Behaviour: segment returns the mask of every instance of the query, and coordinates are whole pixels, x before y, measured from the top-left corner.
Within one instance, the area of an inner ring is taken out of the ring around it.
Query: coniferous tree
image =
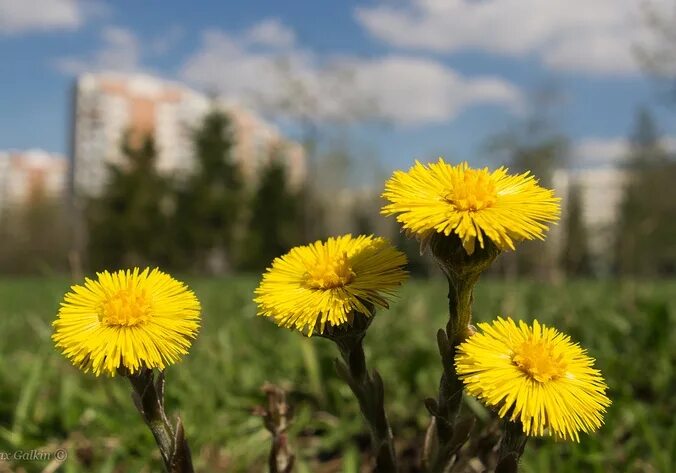
[[[40,272],[48,274],[55,272],[64,272],[68,269],[67,250],[71,233],[67,224],[66,213],[62,202],[45,194],[43,189],[38,189],[27,202],[17,204],[0,209],[0,264],[0,273],[31,273]]]
[[[87,206],[88,246],[91,264],[95,269],[166,264],[169,250],[166,235],[169,223],[169,214],[171,203],[170,187],[167,179],[159,175],[156,168],[157,153],[154,140],[150,135],[136,140],[127,133],[122,145],[124,161],[119,164],[109,165],[108,181],[101,196],[90,200]]]
[[[242,213],[243,201],[243,184],[240,170],[233,156],[235,142],[229,116],[221,111],[215,110],[205,116],[199,128],[194,131],[193,142],[196,165],[195,171],[187,180],[178,193],[178,205],[176,223],[176,236],[179,249],[179,264],[189,268],[217,273],[228,271],[232,266],[235,238]]]
[[[529,172],[536,177],[542,186],[551,187],[554,171],[566,164],[568,145],[568,140],[548,118],[548,108],[556,97],[546,90],[532,104],[534,110],[526,120],[519,123],[506,133],[498,134],[489,141],[489,149],[499,156],[501,164],[506,164],[511,172],[520,173]],[[530,241],[520,244],[519,251],[505,253],[495,266],[496,270],[501,270],[513,277],[525,274],[546,277],[552,276],[558,256],[551,251],[546,241]]]
[[[616,232],[617,238],[616,246],[617,268],[620,274],[650,276],[676,274],[676,186],[676,160],[669,156],[661,144],[661,139],[655,123],[650,113],[646,110],[640,110],[637,115],[635,127],[630,138],[631,150],[627,165],[627,174],[628,180],[620,210]]]
[[[358,235],[369,235],[378,233],[375,228],[373,211],[369,207],[369,202],[363,199],[357,201],[352,210],[351,215],[353,221],[354,233]]]
[[[583,216],[583,206],[581,193],[581,189],[576,185],[572,185],[567,198],[566,206],[565,225],[564,244],[561,257],[561,262],[563,269],[568,276],[588,276],[591,271],[591,260],[588,245],[588,235]]]
[[[407,261],[406,269],[410,273],[412,277],[421,278],[428,278],[435,274],[436,269],[433,257],[431,259],[429,254],[421,254],[421,244],[419,240],[408,235],[400,227],[397,223],[395,236],[393,242],[397,249],[401,251],[406,255]]]
[[[303,231],[303,204],[300,194],[289,187],[286,168],[274,154],[273,158],[261,172],[252,203],[248,227],[244,243],[244,266],[249,269],[259,269],[264,268],[272,262],[274,258],[282,255],[292,247],[301,243]]]

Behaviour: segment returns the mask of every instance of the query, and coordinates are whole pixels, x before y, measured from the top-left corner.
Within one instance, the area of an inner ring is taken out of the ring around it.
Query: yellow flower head
[[[294,248],[287,254],[274,260],[255,292],[259,315],[270,317],[279,326],[296,329],[310,336],[319,322],[319,332],[323,333],[326,325],[338,326],[349,321],[355,311],[369,317],[374,306],[388,307],[386,296],[392,296],[395,290],[408,276],[402,267],[406,264],[406,257],[382,238],[370,236],[357,236],[345,235]]]
[[[499,318],[491,324],[485,323],[478,324],[481,330],[459,345],[455,359],[456,369],[468,392],[490,406],[497,408],[501,417],[508,416],[511,421],[521,421],[526,435],[542,435],[546,433],[561,438],[579,441],[579,431],[589,432],[598,429],[603,421],[603,414],[611,401],[604,395],[607,388],[600,372],[592,367],[594,362],[579,345],[571,342],[570,337],[535,321],[531,327],[521,321],[518,326],[511,318],[505,319]]]
[[[131,374],[143,368],[157,368],[161,370],[177,361],[186,353],[199,327],[200,305],[194,293],[183,284],[157,269],[135,270],[97,273],[97,280],[85,279],[85,284],[73,286],[65,296],[53,325],[56,332],[51,336],[56,345],[73,364],[85,372],[92,371],[98,376],[103,373],[114,377],[118,368],[125,367]]]
[[[383,215],[396,215],[404,229],[424,239],[435,232],[447,235],[457,234],[468,254],[473,254],[476,240],[483,249],[485,236],[501,249],[514,249],[513,240],[542,238],[546,227],[545,223],[557,221],[560,212],[559,201],[551,190],[540,187],[534,177],[528,173],[517,175],[509,175],[506,168],[502,167],[490,173],[487,168],[471,169],[466,162],[453,167],[440,158],[438,162],[425,165],[418,162],[407,172],[396,171],[386,183],[383,195],[390,203],[382,208]]]

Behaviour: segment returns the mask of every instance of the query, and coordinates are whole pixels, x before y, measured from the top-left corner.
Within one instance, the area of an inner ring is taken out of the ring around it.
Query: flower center
[[[304,276],[304,281],[307,287],[314,289],[328,289],[342,287],[350,283],[356,275],[352,270],[346,253],[343,253],[340,257],[332,257],[325,256],[316,262],[315,264],[308,268]]]
[[[566,365],[562,355],[555,356],[548,344],[541,341],[524,341],[516,351],[512,359],[513,363],[525,373],[533,379],[539,382],[545,382],[559,378],[565,375],[566,369]]]
[[[467,169],[458,176],[453,176],[450,190],[445,194],[444,199],[461,211],[475,211],[484,209],[492,206],[497,201],[497,194],[495,184],[488,171],[484,169],[478,170]]]
[[[110,326],[120,326],[131,327],[146,322],[150,317],[151,306],[146,296],[145,291],[141,291],[126,289],[122,289],[108,297],[105,302],[101,305],[99,313],[99,320],[104,324]]]

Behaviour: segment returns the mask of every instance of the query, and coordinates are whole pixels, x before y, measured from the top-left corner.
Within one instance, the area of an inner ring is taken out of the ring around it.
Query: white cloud
[[[149,53],[156,55],[163,55],[169,53],[173,47],[179,43],[183,38],[185,34],[185,30],[180,26],[174,25],[162,33],[157,37],[146,43],[146,48]]]
[[[276,19],[266,19],[255,25],[246,32],[245,36],[251,43],[274,48],[285,49],[293,46],[296,40],[294,31]]]
[[[464,78],[442,64],[431,60],[399,55],[392,55],[385,58],[347,61],[346,65],[354,70],[354,82],[352,86],[357,96],[371,97],[381,115],[393,121],[405,124],[417,124],[429,122],[442,122],[453,118],[466,107],[482,104],[499,104],[517,108],[520,101],[519,91],[513,86],[499,79],[493,78]]]
[[[148,68],[144,64],[144,60],[153,57],[166,55],[184,37],[184,30],[179,26],[174,26],[152,38],[140,38],[132,31],[126,28],[115,26],[107,26],[100,31],[100,45],[88,54],[77,56],[69,56],[57,58],[54,62],[55,68],[66,75],[76,75],[88,72],[114,71],[119,72],[147,72]]]
[[[579,166],[590,167],[613,165],[621,164],[629,154],[629,143],[627,139],[622,137],[601,138],[593,137],[583,139],[576,143],[572,150],[572,155],[574,164]]]
[[[631,148],[629,140],[624,137],[612,137],[606,138],[590,137],[579,140],[572,149],[573,164],[577,166],[586,167],[593,167],[614,166],[622,164],[630,154]],[[676,136],[666,136],[661,139],[661,146],[669,153],[676,153]]]
[[[129,30],[118,27],[105,27],[101,33],[102,47],[88,57],[83,58],[77,57],[70,57],[58,58],[55,63],[58,70],[66,74],[76,75],[86,72],[104,71],[111,70],[123,72],[132,72],[141,68],[141,43],[134,33]]]
[[[322,58],[295,44],[293,32],[278,22],[272,30],[269,22],[264,22],[239,35],[234,35],[219,31],[211,31],[204,34],[202,45],[182,66],[179,75],[189,82],[257,107],[288,103],[296,114],[310,114],[321,119],[344,119],[348,117],[378,117],[398,124],[415,125],[446,121],[453,118],[464,109],[477,104],[493,104],[517,108],[520,102],[520,92],[512,85],[496,77],[467,78],[461,76],[448,67],[434,60],[402,55],[395,55],[368,59],[349,56]],[[259,34],[269,29],[278,33]],[[275,43],[265,49],[262,43]],[[278,38],[273,41],[260,41],[274,37]],[[279,51],[280,45],[284,45],[285,51]]]
[[[202,46],[181,66],[180,77],[198,85],[231,97],[248,98],[257,103],[272,103],[279,99],[279,94],[287,86],[285,78],[280,71],[282,58],[274,51],[249,51],[246,38],[235,37],[221,31],[208,31],[203,34]],[[292,51],[284,56],[284,61],[295,75],[311,76],[309,60],[300,51]]]
[[[85,1],[77,0],[0,0],[0,34],[19,34],[34,31],[75,30],[82,25],[87,17],[103,13],[106,9],[102,4],[94,0]]]
[[[642,26],[641,2],[636,0],[412,0],[394,3],[381,0],[382,4],[356,9],[356,18],[372,35],[394,46],[443,52],[453,52],[463,50],[479,50],[507,56],[534,56],[553,69],[601,74],[632,73],[639,69],[631,51],[635,45],[648,40],[648,34]],[[655,4],[665,5],[669,0],[650,0]]]

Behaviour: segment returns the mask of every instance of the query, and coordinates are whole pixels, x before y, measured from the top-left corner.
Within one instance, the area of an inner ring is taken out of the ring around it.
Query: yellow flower
[[[270,317],[279,326],[296,329],[310,336],[319,322],[319,332],[323,333],[326,325],[337,326],[348,322],[355,311],[369,317],[374,306],[388,307],[386,296],[392,296],[395,288],[405,280],[407,275],[402,267],[406,264],[406,256],[394,248],[385,240],[377,237],[345,235],[294,248],[287,254],[274,260],[272,267],[267,270],[255,292],[259,315]]]
[[[579,440],[579,431],[589,432],[597,429],[603,424],[603,414],[610,402],[605,393],[607,387],[599,371],[592,367],[594,362],[579,345],[571,342],[570,337],[535,321],[531,327],[521,321],[518,327],[511,318],[505,319],[499,318],[491,324],[485,323],[478,324],[481,330],[459,345],[455,360],[457,373],[464,383],[468,392],[490,406],[498,409],[500,417],[508,417],[512,421],[520,421],[527,435],[553,435],[558,438]]]
[[[545,223],[557,221],[560,211],[558,198],[554,197],[553,191],[539,186],[536,179],[528,173],[517,175],[509,175],[506,168],[502,167],[492,172],[487,169],[471,169],[466,162],[453,167],[439,158],[439,162],[426,165],[417,162],[408,172],[396,171],[386,183],[383,195],[390,203],[382,208],[383,215],[396,215],[403,228],[423,239],[436,232],[447,236],[453,233],[457,234],[468,254],[474,253],[476,239],[484,249],[484,236],[490,239],[499,249],[514,249],[514,240],[542,238],[546,227]]]
[[[125,367],[131,374],[143,368],[157,368],[161,370],[177,361],[186,353],[199,327],[200,305],[194,293],[183,284],[157,269],[135,270],[97,273],[97,280],[85,279],[85,285],[75,285],[65,296],[53,325],[56,332],[51,336],[56,345],[73,364],[85,372],[92,371],[98,376],[103,373],[114,377],[118,368]]]

